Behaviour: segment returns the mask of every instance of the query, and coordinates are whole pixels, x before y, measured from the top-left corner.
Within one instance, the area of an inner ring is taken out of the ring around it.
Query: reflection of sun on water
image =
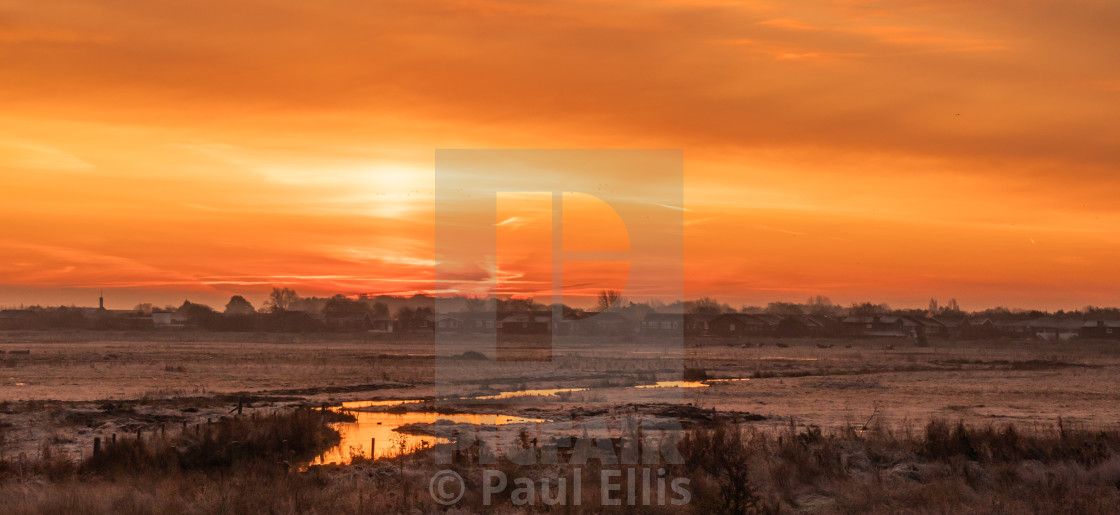
[[[340,432],[341,440],[338,445],[326,451],[312,461],[312,465],[349,463],[352,456],[370,457],[371,444],[376,445],[372,456],[377,458],[398,456],[401,452],[408,453],[440,443],[447,443],[446,439],[428,435],[415,435],[398,432],[397,428],[410,424],[431,424],[441,420],[476,425],[501,425],[545,422],[545,420],[503,415],[459,414],[441,414],[429,412],[410,412],[400,413],[349,411],[357,418],[357,422],[344,422],[331,425]],[[590,388],[558,388],[554,389],[532,389],[502,392],[492,395],[471,397],[470,400],[499,400],[531,396],[552,396],[565,393],[590,391]],[[659,381],[654,384],[638,385],[634,388],[706,388],[712,383],[719,383],[750,380],[745,379],[713,379],[706,381]],[[389,407],[425,402],[421,400],[368,400],[344,402],[340,410],[353,410],[371,407]]]
[[[310,463],[313,465],[350,463],[352,455],[370,457],[370,445],[375,442],[374,456],[378,458],[400,455],[402,443],[406,454],[424,446],[431,446],[437,443],[447,443],[446,439],[433,436],[404,434],[394,430],[399,427],[407,424],[428,423],[445,420],[455,423],[465,423],[477,425],[498,425],[541,422],[543,420],[503,415],[456,414],[452,415],[422,412],[402,413],[397,414],[381,412],[353,412],[358,421],[331,424],[340,432],[341,440],[338,445],[326,451]],[[402,401],[368,401],[398,404]]]
[[[499,394],[483,396],[472,397],[472,399],[481,400],[510,399],[511,398],[531,396],[550,396],[562,393],[577,392],[590,390],[587,388],[558,388],[555,389],[521,390],[517,391],[501,392]]]
[[[708,387],[709,385],[702,381],[659,381],[654,384],[646,385],[639,385],[635,388],[697,388]]]
[[[342,410],[351,410],[372,407],[387,407],[398,406],[404,404],[411,404],[425,402],[422,400],[367,400],[363,401],[358,401],[342,402]]]

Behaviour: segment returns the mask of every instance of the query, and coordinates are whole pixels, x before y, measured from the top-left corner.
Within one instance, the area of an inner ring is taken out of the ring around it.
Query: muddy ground
[[[828,427],[861,426],[871,420],[894,425],[923,425],[933,417],[975,424],[1011,422],[1025,426],[1054,424],[1059,416],[1067,423],[1098,429],[1120,426],[1120,344],[1105,342],[935,342],[919,348],[914,341],[785,339],[693,340],[683,349],[647,341],[576,341],[557,348],[548,362],[514,363],[461,355],[476,345],[465,339],[461,348],[418,338],[375,339],[368,336],[154,333],[0,333],[0,450],[5,456],[34,455],[45,443],[78,459],[89,451],[93,437],[111,438],[111,434],[178,430],[231,414],[241,402],[243,412],[371,399],[427,399],[450,395],[475,396],[538,388],[590,388],[582,391],[512,400],[461,403],[460,409],[543,418],[581,410],[650,411],[676,405],[709,411],[757,414],[754,425],[779,427],[794,422]],[[681,357],[690,374],[740,381],[712,381],[701,387],[637,388],[633,386],[682,379]]]

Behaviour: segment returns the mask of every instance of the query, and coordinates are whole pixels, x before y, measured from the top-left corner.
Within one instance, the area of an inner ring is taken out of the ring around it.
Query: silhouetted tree
[[[603,290],[598,293],[597,299],[598,311],[603,312],[619,307],[621,303],[621,293],[615,290]]]
[[[532,312],[536,306],[534,300],[531,298],[518,299],[514,297],[509,299],[497,299],[496,303],[498,312]]]
[[[487,300],[477,297],[470,297],[465,299],[465,308],[467,312],[476,313],[481,312],[486,310]]]
[[[770,302],[766,308],[766,313],[786,316],[793,315],[800,315],[804,314],[800,306],[796,304],[787,302]]]
[[[885,304],[873,304],[869,302],[861,303],[853,303],[849,309],[849,315],[856,316],[871,316],[889,313],[891,310],[889,306]]]
[[[717,315],[726,311],[722,305],[717,301],[708,297],[706,297],[685,303],[686,312],[694,314],[713,315]]]
[[[359,314],[364,314],[370,312],[370,306],[365,302],[348,298],[340,294],[338,294],[327,300],[323,310],[324,316],[339,316]]]
[[[266,304],[266,308],[270,311],[274,312],[285,311],[289,310],[291,307],[299,298],[295,291],[289,288],[276,288],[274,287]]]
[[[187,299],[176,311],[187,316],[188,324],[208,329],[213,328],[218,318],[217,313],[208,305],[192,303]]]
[[[240,295],[233,295],[225,307],[225,314],[232,315],[243,315],[255,313],[255,309],[250,302]]]
[[[404,330],[414,330],[420,328],[428,319],[432,317],[432,309],[429,307],[412,308],[405,306],[398,309],[397,324]]]
[[[824,316],[829,317],[839,315],[843,308],[833,304],[829,297],[818,295],[808,299],[806,307],[809,314],[817,316]]]

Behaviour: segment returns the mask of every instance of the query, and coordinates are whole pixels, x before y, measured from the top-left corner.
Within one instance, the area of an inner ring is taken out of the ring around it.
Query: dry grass
[[[690,477],[693,500],[683,511],[694,513],[838,512],[843,513],[1029,513],[1033,512],[1112,513],[1120,498],[1120,434],[1057,426],[1029,431],[1011,426],[975,427],[932,420],[923,428],[874,426],[868,430],[822,431],[819,427],[790,425],[777,432],[722,421],[689,430],[679,445],[685,464],[668,466],[676,476]],[[122,440],[108,449],[100,462],[93,460],[78,468],[52,461],[48,454],[36,465],[0,464],[0,513],[442,513],[447,509],[433,502],[426,488],[433,472],[446,467],[434,463],[426,450],[400,459],[358,460],[350,466],[313,467],[300,473],[277,465],[278,456],[258,451],[236,464],[225,451],[234,440],[273,449],[283,434],[299,442],[297,434],[320,426],[317,412],[298,412],[215,428],[209,444],[185,436],[169,440],[196,450],[172,455]],[[584,501],[580,507],[540,507],[535,511],[598,512],[597,470],[608,467],[593,461],[584,468]],[[555,464],[520,467],[502,459],[496,467],[509,475],[541,479],[566,473]],[[466,513],[521,512],[502,496],[496,506],[485,506],[474,489],[457,506]],[[466,478],[478,476],[478,447],[463,452],[452,467]],[[627,511],[641,513],[671,513],[673,508],[637,506]],[[212,457],[210,461],[183,458],[192,455]],[[311,439],[300,445],[322,444]]]
[[[693,428],[680,445],[688,462],[674,471],[694,479],[692,513],[746,512],[1057,512],[1107,513],[1120,502],[1120,440],[1114,428],[1120,420],[1120,395],[1113,386],[1120,359],[1120,346],[1096,342],[929,342],[928,348],[904,341],[885,351],[884,341],[784,339],[780,348],[775,340],[690,341],[686,351],[688,377],[755,378],[688,390],[624,388],[635,383],[663,380],[672,365],[641,344],[576,345],[545,363],[525,363],[516,368],[491,359],[462,361],[465,380],[456,392],[469,393],[488,385],[497,390],[590,386],[593,390],[533,400],[538,407],[559,412],[593,407],[604,414],[616,406],[667,401],[672,395],[699,408],[763,413],[771,419],[751,425],[722,424]],[[4,355],[0,363],[0,513],[285,513],[306,512],[445,513],[428,497],[427,482],[437,468],[425,454],[298,472],[288,450],[312,454],[328,440],[314,416],[293,429],[268,418],[285,403],[354,400],[372,397],[421,398],[435,394],[432,342],[345,340],[333,335],[45,334],[33,335],[0,334],[0,347],[30,349],[30,354]],[[243,398],[258,416],[218,420]],[[553,466],[526,470],[507,465],[507,473],[524,472],[539,479],[564,472]],[[384,381],[401,381],[415,388],[370,393]],[[467,495],[462,504],[470,512],[489,512],[476,495]],[[589,483],[583,510],[596,511],[598,491]],[[102,437],[103,456],[88,460],[93,436]],[[821,427],[785,424],[787,417],[812,421]],[[456,466],[465,476],[479,469],[469,461]],[[439,349],[442,356],[459,355],[472,349]],[[106,437],[114,431],[123,435],[114,446]],[[320,434],[322,439],[302,440],[297,434]],[[906,420],[953,420],[914,425]],[[134,442],[135,429],[143,430],[143,443]],[[670,512],[666,509],[643,508],[637,512]]]

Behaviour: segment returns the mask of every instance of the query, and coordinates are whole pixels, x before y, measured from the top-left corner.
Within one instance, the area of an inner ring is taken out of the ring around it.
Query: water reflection
[[[510,398],[533,396],[551,396],[563,393],[587,391],[591,388],[558,388],[556,389],[540,389],[532,390],[504,391],[494,395],[479,396],[471,397],[471,399],[480,400],[511,399]]]
[[[374,442],[373,456],[377,458],[396,456],[402,452],[409,453],[418,449],[448,441],[434,436],[405,434],[396,431],[397,428],[408,424],[429,423],[445,420],[456,423],[466,423],[478,425],[497,425],[541,422],[543,420],[503,415],[457,414],[442,414],[426,412],[389,413],[385,412],[353,412],[358,421],[332,424],[341,434],[341,440],[339,444],[325,452],[311,462],[312,465],[335,464],[345,464],[350,462],[353,456],[370,457],[370,445]]]
[[[659,381],[654,384],[640,385],[636,386],[636,388],[700,388],[709,386],[706,382],[702,381]]]
[[[425,402],[424,400],[414,399],[409,399],[405,400],[372,400],[358,401],[342,402],[342,410],[352,410],[373,407],[392,407],[404,404],[411,404]]]
[[[543,420],[505,415],[461,414],[441,414],[429,412],[350,411],[357,418],[356,422],[332,424],[341,434],[341,442],[312,461],[312,465],[349,463],[352,457],[361,456],[367,458],[371,457],[371,444],[376,444],[372,456],[377,458],[394,456],[447,441],[434,436],[405,434],[395,430],[399,427],[410,424],[430,424],[441,420],[478,425],[497,425],[544,422]],[[564,393],[587,391],[591,388],[557,388],[504,391],[497,394],[472,397],[468,400],[495,400],[534,396],[552,396]],[[704,388],[713,383],[722,383],[736,381],[750,381],[749,377],[737,379],[713,379],[705,381],[659,381],[653,384],[638,385],[633,388]],[[338,410],[359,410],[365,408],[387,408],[426,402],[418,399],[400,400],[375,400],[344,402]]]

